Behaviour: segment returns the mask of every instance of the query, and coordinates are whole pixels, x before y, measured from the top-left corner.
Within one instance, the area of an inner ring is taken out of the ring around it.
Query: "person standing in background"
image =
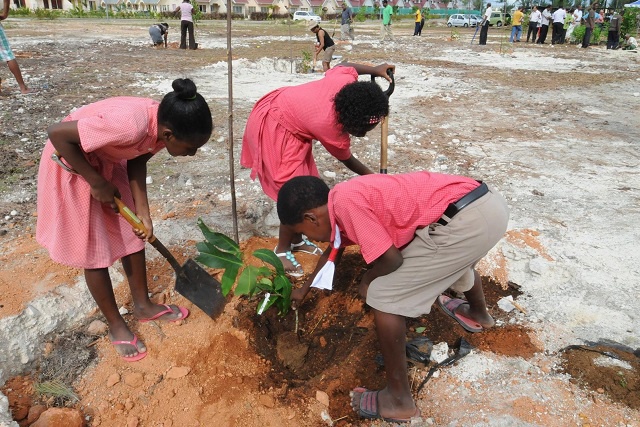
[[[588,48],[590,44],[592,33],[595,26],[595,10],[599,4],[595,3],[591,5],[591,6],[587,12],[585,19],[586,26],[586,30],[582,42],[582,48]]]
[[[510,43],[516,42],[520,42],[521,37],[522,33],[522,21],[524,17],[524,7],[520,6],[513,16],[512,29],[510,39]]]
[[[5,34],[2,24],[0,22],[0,59],[6,62],[11,72],[14,76],[19,86],[21,94],[26,94],[34,92],[28,88],[24,82],[19,65],[11,49]],[[2,12],[0,15],[0,21],[4,20],[9,16],[10,0],[4,0],[4,4]]]
[[[316,59],[323,50],[324,52],[322,58],[323,73],[330,69],[330,65],[335,49],[335,43],[325,30],[324,31],[314,19],[309,22],[309,30],[316,35],[315,54]]]
[[[561,5],[552,15],[553,22],[552,39],[552,45],[559,44],[562,42],[562,38],[563,34],[565,17],[566,17],[566,12]]]
[[[548,5],[543,11],[541,15],[541,24],[540,31],[538,39],[536,43],[539,44],[545,44],[545,42],[551,18],[552,18],[551,11],[551,5]]]
[[[488,29],[490,21],[491,14],[492,12],[491,3],[487,3],[487,7],[483,16],[483,19],[480,25],[482,26],[480,33],[479,45],[486,45],[487,41],[488,33]]]
[[[383,7],[382,14],[382,24],[381,41],[385,41],[388,37],[390,41],[394,41],[394,38],[391,27],[391,18],[393,14],[393,9],[391,5],[389,5],[387,0],[382,0]]]
[[[620,32],[622,17],[618,13],[614,11],[610,19],[610,24],[608,34],[607,49],[616,49],[619,43],[620,37]]]
[[[341,25],[341,35],[340,40],[345,41],[349,38],[354,41],[354,33],[353,29],[351,25],[353,21],[353,13],[351,9],[347,6],[346,2],[342,2]]]
[[[576,27],[580,25],[582,18],[583,13],[582,10],[582,6],[578,5],[573,12],[571,16],[572,20],[570,25],[566,32],[565,39],[567,39],[570,43],[572,34]]]
[[[531,42],[535,43],[537,34],[537,26],[540,24],[541,14],[537,7],[538,6],[534,6],[530,15],[528,28],[527,39],[527,43],[529,42],[531,36]]]
[[[189,35],[189,49],[194,50],[197,48],[197,44],[195,42],[194,31],[193,16],[193,7],[189,1],[190,0],[183,0],[183,3],[177,7],[175,13],[180,13],[181,19],[181,38],[180,49],[187,49],[186,39],[187,31]]]
[[[417,9],[415,13],[415,25],[414,32],[413,36],[420,35],[421,26],[422,16],[420,9]]]

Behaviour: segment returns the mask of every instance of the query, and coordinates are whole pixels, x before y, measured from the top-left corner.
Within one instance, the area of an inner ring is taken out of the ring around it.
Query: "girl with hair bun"
[[[109,339],[122,359],[132,362],[144,358],[147,353],[146,347],[129,328],[118,310],[108,269],[116,261],[120,259],[128,281],[134,305],[133,314],[139,321],[176,321],[186,318],[190,312],[185,308],[173,305],[155,304],[149,299],[146,275],[145,243],[153,234],[146,185],[147,161],[165,147],[171,156],[193,156],[209,139],[213,128],[211,112],[207,103],[197,91],[196,85],[190,79],[177,79],[172,82],[173,91],[165,95],[161,102],[146,98],[124,97],[109,98],[80,108],[58,123],[48,127],[48,138],[41,158],[38,177],[37,223],[36,240],[49,251],[52,260],[73,267],[83,269],[88,288],[109,325]],[[134,230],[118,212],[114,197],[118,197],[136,213],[148,231],[144,233]]]
[[[383,117],[388,116],[389,106],[388,98],[375,82],[358,81],[358,76],[366,74],[392,80],[387,74],[388,70],[395,71],[395,66],[387,64],[372,66],[345,62],[326,72],[324,78],[297,86],[280,88],[265,95],[255,105],[248,119],[243,138],[241,157],[241,165],[251,169],[251,179],[258,178],[264,192],[275,201],[280,187],[291,178],[304,175],[319,176],[312,152],[312,140],[318,140],[329,153],[340,161],[349,169],[359,175],[372,174],[371,170],[352,155],[350,148],[350,135],[361,137],[376,127]],[[279,241],[273,252],[281,259],[287,272],[296,278],[303,274],[302,268],[292,252],[298,251],[319,255],[323,251],[301,234],[292,232],[289,227],[281,225],[279,231]]]

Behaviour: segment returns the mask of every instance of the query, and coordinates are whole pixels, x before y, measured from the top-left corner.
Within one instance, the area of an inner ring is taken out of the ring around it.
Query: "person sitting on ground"
[[[147,161],[164,147],[171,156],[193,156],[209,139],[213,128],[211,112],[205,100],[197,91],[196,85],[189,79],[177,79],[172,82],[173,91],[165,95],[160,103],[152,99],[129,97],[110,98],[84,106],[72,112],[63,121],[48,127],[48,139],[43,150],[38,173],[36,240],[47,249],[52,260],[71,267],[83,269],[87,286],[109,326],[109,340],[123,360],[129,362],[137,361],[147,356],[147,348],[129,328],[119,312],[108,269],[117,259],[121,261],[133,299],[133,316],[141,322],[156,320],[176,322],[185,318],[190,314],[187,308],[166,304],[156,304],[149,299],[145,255],[145,242],[154,235],[146,187]],[[115,197],[122,200],[141,220],[147,233],[133,229],[118,212]]]
[[[375,67],[345,62],[326,72],[324,78],[301,85],[281,88],[267,94],[258,101],[249,115],[243,137],[240,162],[243,167],[251,168],[251,179],[258,178],[263,190],[269,198],[277,200],[278,191],[285,182],[294,176],[309,175],[319,176],[312,150],[314,140],[319,141],[331,155],[340,161],[349,169],[359,175],[372,174],[371,170],[352,155],[350,135],[361,137],[373,129],[389,113],[389,99],[375,82],[358,81],[358,76],[366,74],[391,80],[387,74],[388,70],[395,71],[395,65],[382,64]],[[295,278],[303,274],[303,269],[293,254],[298,251],[319,255],[322,251],[300,234],[292,232],[290,228],[280,225],[279,239],[274,251],[281,259],[287,272]]]
[[[322,61],[323,71],[325,72],[330,69],[330,65],[335,49],[335,44],[333,40],[324,29],[323,30],[316,21],[312,20],[309,23],[309,30],[316,35],[317,42],[315,45],[315,54],[316,58],[323,50]]]
[[[149,29],[149,33],[151,37],[154,46],[159,46],[164,43],[165,49],[167,46],[167,41],[169,25],[168,23],[161,23],[152,25]]]
[[[636,50],[638,47],[638,43],[636,39],[629,34],[624,35],[625,40],[622,46],[623,51],[624,50]]]
[[[487,310],[481,278],[474,267],[503,236],[507,228],[509,212],[505,199],[488,185],[466,177],[426,172],[414,172],[394,175],[378,174],[356,177],[338,184],[331,191],[320,178],[308,176],[296,177],[284,184],[278,194],[277,211],[282,224],[317,241],[332,242],[305,283],[291,294],[292,308],[299,309],[311,286],[331,290],[333,261],[340,258],[341,247],[359,245],[364,261],[371,266],[363,275],[359,285],[359,293],[373,313],[375,328],[386,371],[387,386],[377,392],[358,387],[352,391],[352,408],[363,418],[382,419],[388,422],[408,422],[421,414],[413,399],[408,378],[406,354],[406,317],[418,317],[428,313],[436,300],[444,312],[469,332],[478,332],[495,325],[494,320]],[[464,293],[466,300],[440,295],[449,289]]]

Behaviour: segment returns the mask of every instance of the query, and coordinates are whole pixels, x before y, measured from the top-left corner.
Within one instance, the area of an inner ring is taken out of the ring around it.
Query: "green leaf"
[[[421,327],[423,326],[415,328],[415,332],[421,334],[419,333],[423,333],[426,329],[426,327]]]
[[[262,291],[275,292],[275,290],[273,284],[271,280],[267,278],[262,278],[257,284],[257,288]]]
[[[272,270],[267,267],[261,266],[262,267],[258,267],[258,272],[259,276],[261,276],[267,278],[271,277],[274,274]]]
[[[283,276],[277,275],[274,280],[274,284],[276,288],[281,295],[277,303],[279,308],[279,314],[283,316],[287,314],[291,307],[291,300],[292,286],[289,280],[286,276],[282,275]]]
[[[223,295],[225,296],[229,293],[233,286],[236,280],[238,273],[240,267],[233,265],[226,269],[225,270],[221,282],[221,287]]]
[[[280,259],[273,251],[266,249],[259,249],[253,252],[253,256],[273,266],[278,274],[286,274],[282,263]]]
[[[243,265],[242,260],[235,256],[229,253],[224,252],[217,250],[213,253],[205,253],[201,252],[195,259],[202,264],[212,268],[216,268],[227,269],[233,266],[241,267]]]
[[[238,244],[230,238],[223,234],[218,232],[213,231],[205,225],[200,217],[198,220],[198,225],[202,232],[206,240],[211,244],[223,251],[235,254],[237,256],[241,257],[242,253],[241,252]]]
[[[277,275],[274,279],[274,286],[277,292],[281,292],[283,289],[287,289],[288,288],[290,292],[292,286],[289,280],[286,275]]]
[[[238,283],[234,292],[237,295],[253,295],[258,281],[258,268],[254,266],[247,266],[242,272],[238,280]]]

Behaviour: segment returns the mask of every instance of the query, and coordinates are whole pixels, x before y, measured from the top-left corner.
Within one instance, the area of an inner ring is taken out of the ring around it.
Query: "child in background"
[[[111,98],[82,107],[48,129],[49,138],[43,151],[38,176],[37,227],[36,240],[46,248],[55,262],[83,269],[88,288],[110,327],[109,337],[116,350],[125,361],[137,361],[146,356],[146,347],[130,330],[118,310],[108,269],[117,259],[121,260],[130,288],[134,305],[133,315],[141,322],[156,320],[176,321],[186,318],[189,313],[185,307],[152,303],[148,296],[144,245],[153,234],[146,187],[146,162],[165,146],[171,156],[191,156],[208,141],[213,127],[210,109],[190,79],[175,79],[172,85],[173,91],[165,95],[161,103],[151,99],[128,97]],[[121,198],[143,222],[148,233],[136,232],[118,212],[114,197]]]
[[[389,107],[388,98],[376,83],[359,81],[357,76],[365,74],[382,77],[390,81],[386,70],[396,70],[394,65],[383,64],[373,67],[361,64],[343,63],[326,72],[322,79],[297,86],[281,88],[267,94],[256,103],[248,119],[243,138],[241,157],[241,165],[252,169],[251,178],[258,178],[264,192],[275,201],[281,186],[292,177],[304,175],[319,175],[312,153],[312,142],[317,139],[330,153],[352,171],[360,175],[374,173],[351,154],[350,135],[361,137],[376,127],[383,117],[388,115]],[[274,251],[282,260],[285,268],[293,277],[300,277],[304,272],[292,252],[299,251],[315,254],[322,252],[317,246],[298,233],[294,233],[287,227],[280,226],[278,243]]]
[[[485,184],[466,177],[423,172],[393,175],[376,174],[358,177],[336,185],[331,191],[320,178],[307,176],[293,178],[283,185],[278,195],[277,209],[281,223],[318,241],[332,242],[332,248],[322,255],[315,270],[302,287],[291,292],[292,308],[297,309],[312,286],[331,290],[333,261],[340,248],[349,245],[359,245],[363,258],[371,267],[362,277],[358,292],[372,309],[376,330],[386,369],[387,387],[379,391],[370,391],[359,386],[352,391],[352,407],[362,418],[380,418],[390,422],[406,422],[421,415],[413,400],[409,383],[405,350],[406,316],[417,317],[430,312],[431,306],[436,300],[445,313],[470,332],[478,332],[495,324],[487,310],[481,279],[474,267],[502,237],[507,228],[508,208],[504,198]],[[466,300],[439,295],[449,288],[464,293]]]

